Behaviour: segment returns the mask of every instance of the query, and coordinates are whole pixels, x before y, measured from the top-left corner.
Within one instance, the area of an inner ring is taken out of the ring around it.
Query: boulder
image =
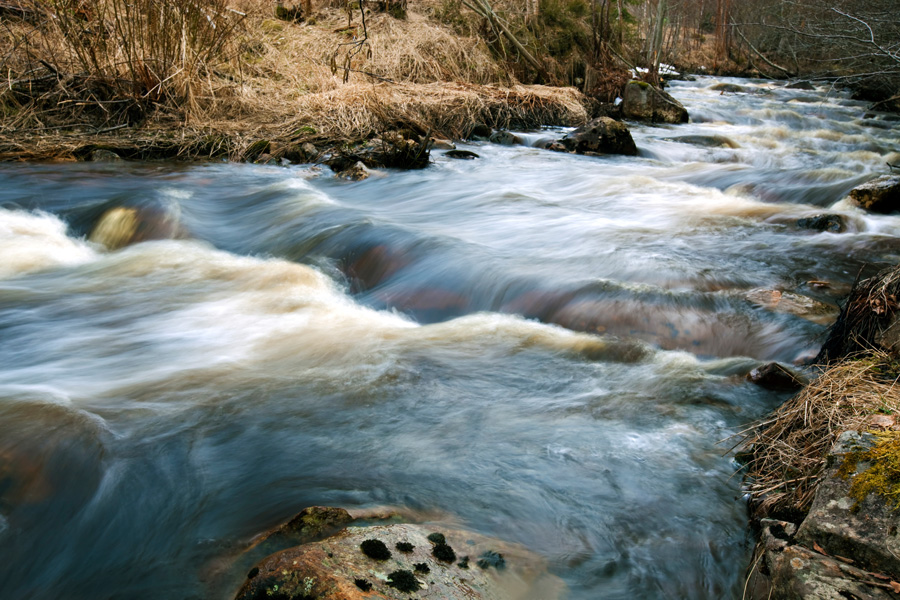
[[[110,150],[104,149],[94,149],[90,155],[90,160],[94,162],[122,162],[123,160],[118,154]]]
[[[796,221],[797,228],[823,232],[841,233],[846,230],[846,221],[842,215],[834,214],[821,214],[810,217],[802,218]]]
[[[874,446],[875,438],[872,434],[849,431],[840,435],[828,458],[826,474],[817,489],[811,510],[801,525],[796,536],[799,542],[810,548],[817,546],[830,555],[851,558],[856,566],[872,571],[881,572],[900,581],[900,513],[895,508],[895,503],[878,494],[869,494],[860,503],[852,497],[850,491],[852,479],[872,467],[869,463],[861,461],[851,468],[860,452],[864,452]]]
[[[549,600],[560,597],[565,587],[558,579],[547,574],[542,560],[523,548],[464,531],[436,529],[417,524],[395,523],[390,525],[350,526],[330,537],[283,550],[265,558],[250,570],[234,600],[279,599],[355,600],[362,599],[406,599],[413,598],[449,600],[515,600],[527,598]]]
[[[637,154],[637,149],[629,130],[625,124],[607,117],[600,117],[593,120],[584,126],[576,129],[559,141],[568,151],[573,151],[582,154],[589,152],[603,154],[621,154],[633,156]]]
[[[675,124],[688,122],[689,118],[687,110],[676,100],[666,93],[644,82],[636,81],[630,81],[625,88],[622,106],[622,111],[625,118],[652,122],[671,123]]]
[[[709,88],[714,91],[718,91],[721,93],[739,93],[747,91],[742,86],[734,84],[726,83],[721,83],[713,85]]]
[[[815,86],[811,82],[807,81],[799,81],[790,83],[785,86],[786,89],[794,89],[805,90],[810,91],[815,90]]]
[[[489,138],[492,143],[503,145],[520,145],[524,144],[524,140],[520,137],[508,131],[496,131]]]
[[[441,138],[431,137],[428,144],[428,150],[455,150],[456,148],[455,144],[449,140]]]
[[[472,126],[468,137],[469,139],[485,141],[489,139],[493,132],[492,128],[482,123],[477,123]]]
[[[883,213],[891,213],[900,211],[900,176],[883,175],[854,189],[849,193],[852,203],[870,212]]]
[[[106,210],[94,225],[88,237],[89,241],[105,246],[108,250],[114,250],[143,241],[180,238],[187,237],[187,233],[180,223],[179,216],[176,211],[159,206],[118,206]]]
[[[372,173],[371,172],[362,161],[357,161],[356,163],[338,172],[337,176],[343,179],[354,181],[361,181],[370,177]]]
[[[865,571],[845,562],[798,545],[790,545],[779,551],[767,551],[767,564],[771,579],[771,598],[782,600],[844,600],[848,599],[883,600],[895,599],[897,596],[892,593],[891,581],[882,580]]]
[[[473,152],[464,150],[453,150],[446,152],[445,156],[452,159],[473,160],[481,157],[479,155]]]
[[[775,391],[786,392],[798,391],[808,383],[802,376],[783,366],[777,363],[772,362],[753,369],[746,377],[749,381],[763,388]]]

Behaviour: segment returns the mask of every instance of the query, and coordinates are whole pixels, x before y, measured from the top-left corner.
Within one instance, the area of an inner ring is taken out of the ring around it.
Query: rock
[[[122,206],[109,209],[98,219],[88,237],[89,241],[106,246],[110,251],[144,241],[179,238],[186,237],[186,233],[180,224],[178,214],[170,210],[154,206]]]
[[[353,165],[338,172],[336,176],[353,181],[361,181],[370,177],[372,173],[361,160],[353,164]]]
[[[483,141],[487,141],[491,136],[493,132],[492,128],[482,123],[477,123],[473,125],[468,137],[470,139]]]
[[[744,293],[745,297],[754,304],[766,309],[781,313],[790,314],[823,325],[829,325],[833,323],[839,312],[836,307],[803,295],[790,292],[760,288],[755,288]]]
[[[777,363],[773,362],[753,369],[746,377],[749,381],[763,388],[775,391],[784,391],[786,392],[799,390],[807,384],[806,379],[789,369]]]
[[[773,550],[766,553],[766,560],[771,579],[771,597],[781,600],[844,600],[848,599],[869,600],[886,600],[897,597],[888,591],[891,587],[888,582],[877,579],[865,571],[831,557],[819,553],[802,546],[794,545],[787,547],[780,551]]]
[[[846,221],[842,215],[834,214],[823,214],[799,219],[796,223],[798,228],[824,232],[840,233],[846,230]]]
[[[877,494],[869,494],[860,504],[850,496],[851,479],[871,467],[870,463],[860,462],[849,478],[842,477],[840,471],[845,461],[854,453],[863,452],[871,448],[875,441],[874,435],[850,431],[840,435],[828,458],[825,477],[819,485],[810,511],[798,530],[797,540],[808,547],[817,545],[830,555],[851,558],[858,567],[887,574],[900,580],[900,512],[894,510],[894,503]]]
[[[572,151],[582,154],[588,152],[608,154],[621,154],[633,156],[637,154],[637,149],[629,130],[625,124],[607,117],[600,117],[573,131],[559,141],[568,151]]]
[[[883,175],[854,189],[850,193],[851,201],[856,205],[870,212],[883,213],[890,213],[900,211],[900,176]]]
[[[807,81],[798,81],[796,82],[790,83],[783,87],[787,89],[795,89],[811,91],[811,90],[815,90],[815,86],[811,82]]]
[[[524,140],[520,137],[508,131],[497,131],[492,134],[489,139],[493,143],[503,145],[520,145],[524,144]]]
[[[464,150],[453,150],[446,152],[445,156],[453,159],[472,160],[476,159],[481,157],[479,155],[473,152]]]
[[[538,598],[548,600],[560,597],[564,587],[558,579],[546,573],[543,561],[523,548],[467,532],[441,529],[445,539],[443,544],[430,541],[427,535],[435,533],[435,529],[416,524],[398,523],[394,524],[357,527],[351,526],[328,538],[287,549],[268,556],[249,571],[248,577],[235,597],[236,600],[255,600],[261,598],[314,598],[319,600],[401,599],[420,598],[425,599],[458,600]],[[458,563],[442,561],[433,555],[433,549],[445,545],[466,557]],[[370,546],[383,545],[391,556],[377,559],[368,556],[361,550],[364,543]],[[474,561],[484,561],[482,566],[470,564],[469,556]],[[390,551],[399,545],[408,551]]]
[[[304,158],[308,161],[312,161],[318,156],[318,152],[316,148],[312,143],[306,142],[301,145],[300,149]]]
[[[90,155],[90,160],[94,162],[122,162],[124,159],[114,152],[106,149],[94,149]]]
[[[456,146],[449,140],[439,138],[431,137],[429,143],[429,149],[444,150],[455,150]]]
[[[739,148],[740,146],[735,142],[726,137],[717,135],[706,136],[702,135],[688,135],[669,138],[672,141],[706,147],[716,147]]]
[[[690,119],[687,110],[676,100],[666,93],[644,82],[636,81],[630,81],[625,88],[622,109],[623,115],[627,118],[652,122],[673,123],[686,123]]]
[[[710,87],[710,89],[714,91],[718,91],[722,93],[739,93],[747,91],[742,86],[734,84],[726,83],[720,83]]]
[[[318,540],[333,534],[345,527],[353,521],[353,517],[343,508],[313,506],[303,510],[288,522],[261,536],[254,540],[254,546],[266,542],[281,544],[282,548],[289,543],[298,544]]]

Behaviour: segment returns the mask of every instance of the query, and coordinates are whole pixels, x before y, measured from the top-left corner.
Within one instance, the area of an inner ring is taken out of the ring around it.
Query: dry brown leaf
[[[892,580],[889,583],[894,593],[900,594],[900,583],[896,582]]]
[[[813,541],[813,547],[815,551],[823,555],[828,556],[829,556],[827,552],[817,543]]]

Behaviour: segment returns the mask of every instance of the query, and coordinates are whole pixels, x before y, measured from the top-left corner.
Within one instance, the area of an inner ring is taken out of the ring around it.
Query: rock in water
[[[846,221],[842,215],[834,214],[823,214],[805,218],[802,218],[797,221],[797,228],[806,229],[823,232],[842,233],[846,228]]]
[[[722,93],[738,93],[745,92],[745,89],[739,85],[727,83],[719,83],[719,84],[712,85],[710,89],[714,91],[718,91]]]
[[[796,391],[802,388],[806,383],[802,377],[789,369],[773,362],[754,369],[747,375],[747,379],[751,382],[761,387],[775,391]]]
[[[501,145],[523,145],[524,141],[522,138],[508,131],[503,130],[495,132],[490,136],[490,142]]]
[[[887,214],[900,211],[900,176],[883,175],[854,189],[850,192],[850,198],[854,204],[868,211]]]
[[[523,548],[462,531],[443,530],[445,545],[485,556],[501,556],[505,567],[501,570],[495,563],[488,568],[442,562],[432,555],[433,542],[427,537],[432,530],[416,524],[392,524],[358,527],[347,527],[332,537],[287,549],[268,556],[248,572],[248,577],[236,596],[236,600],[254,600],[258,598],[314,598],[318,600],[403,599],[415,598],[441,600],[525,600],[551,600],[560,596],[565,588],[558,579],[546,573],[543,561]],[[371,547],[376,541],[394,549],[399,544],[410,550],[377,560],[366,555],[360,546],[366,541]]]
[[[573,151],[581,154],[588,153],[636,155],[637,149],[629,130],[625,124],[608,117],[598,117],[586,125],[575,130],[561,140],[562,145],[569,151]]]
[[[89,236],[89,241],[106,246],[110,250],[114,250],[143,241],[185,237],[186,233],[180,225],[178,215],[159,207],[140,206],[120,207],[108,209],[95,224]]]
[[[473,160],[481,157],[479,155],[473,152],[465,150],[452,150],[445,153],[448,158],[466,160]]]
[[[644,82],[636,81],[630,81],[625,88],[622,108],[624,117],[644,121],[663,123],[687,123],[689,119],[688,111],[676,100],[668,94]]]
[[[337,176],[341,178],[353,181],[361,181],[371,177],[371,172],[362,161],[358,161],[348,168],[337,173]]]

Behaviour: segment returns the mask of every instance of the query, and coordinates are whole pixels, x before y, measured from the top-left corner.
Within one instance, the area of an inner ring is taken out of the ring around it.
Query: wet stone
[[[832,214],[823,214],[805,218],[802,218],[797,221],[797,227],[801,229],[805,229],[823,232],[842,233],[846,228],[846,221],[842,215]]]
[[[280,598],[328,600],[361,600],[373,598],[392,600],[420,599],[425,600],[518,600],[524,598],[555,600],[563,594],[564,586],[558,578],[547,573],[545,561],[520,546],[466,531],[446,530],[442,531],[443,546],[465,546],[470,539],[474,542],[469,548],[476,556],[503,555],[507,569],[466,569],[437,560],[430,551],[439,545],[425,538],[432,530],[416,524],[396,523],[390,525],[349,526],[330,537],[277,552],[266,557],[255,566],[259,574],[244,581],[234,600],[250,600]],[[409,543],[415,547],[409,554],[396,554],[387,560],[376,561],[361,552],[360,547],[365,540],[377,540],[392,548],[399,542]]]

